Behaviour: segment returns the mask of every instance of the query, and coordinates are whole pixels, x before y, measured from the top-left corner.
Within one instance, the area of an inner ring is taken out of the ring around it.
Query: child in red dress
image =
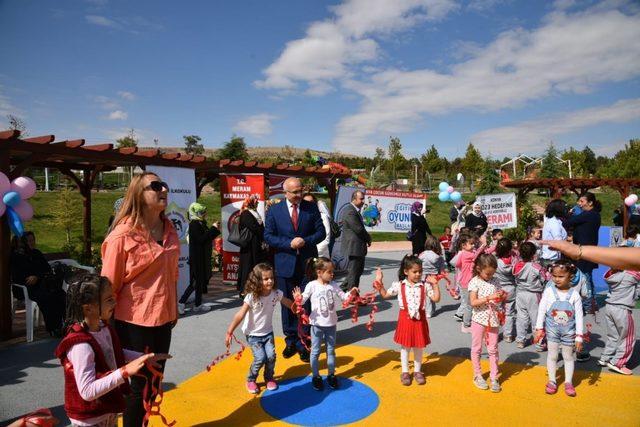
[[[409,352],[413,349],[414,361],[414,372],[413,377],[418,385],[422,385],[426,382],[421,369],[423,350],[430,342],[429,331],[425,309],[428,297],[432,302],[438,302],[440,298],[440,291],[435,277],[429,276],[427,283],[422,281],[422,262],[417,256],[408,255],[403,258],[398,274],[399,281],[392,284],[388,291],[384,288],[382,271],[379,267],[376,272],[376,279],[373,285],[383,298],[389,298],[397,295],[400,308],[394,341],[401,346],[401,362],[402,368],[401,381],[403,385],[408,386],[412,383],[412,378],[409,372]]]

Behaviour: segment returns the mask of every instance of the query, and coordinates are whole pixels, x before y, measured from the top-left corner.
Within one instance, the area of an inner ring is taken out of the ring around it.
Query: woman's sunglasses
[[[145,186],[145,190],[152,190],[156,192],[160,192],[164,189],[169,190],[168,184],[166,182],[160,181],[152,181],[146,188]]]

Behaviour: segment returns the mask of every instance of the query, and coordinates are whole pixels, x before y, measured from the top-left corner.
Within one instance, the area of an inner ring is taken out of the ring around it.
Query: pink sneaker
[[[256,394],[259,392],[259,388],[256,382],[254,381],[248,381],[246,384],[246,388],[248,392],[252,394]]]
[[[554,394],[556,393],[558,388],[556,383],[551,381],[550,381],[546,384],[545,391],[548,394]]]
[[[618,373],[625,375],[631,375],[634,373],[630,369],[623,365],[622,367],[618,367],[618,366],[610,362],[607,362],[607,367],[611,370]]]
[[[463,325],[461,325],[461,332],[463,333],[467,333],[467,334],[471,333],[471,328],[467,327],[466,327]]]
[[[570,383],[565,383],[564,388],[565,386],[565,394],[570,397],[574,397],[577,395],[574,386]]]
[[[273,380],[269,380],[271,381],[267,381],[266,386],[267,390],[271,391],[279,389],[278,388],[278,384]]]

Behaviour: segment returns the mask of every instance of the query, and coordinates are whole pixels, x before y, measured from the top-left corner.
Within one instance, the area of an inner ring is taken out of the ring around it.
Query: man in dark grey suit
[[[371,238],[364,225],[363,220],[360,214],[360,210],[364,203],[364,192],[360,190],[356,190],[352,195],[350,204],[344,208],[339,221],[342,227],[341,251],[343,256],[348,258],[347,275],[341,287],[344,289],[350,289],[353,287],[359,287],[360,277],[363,273],[367,251],[367,247],[371,245]]]

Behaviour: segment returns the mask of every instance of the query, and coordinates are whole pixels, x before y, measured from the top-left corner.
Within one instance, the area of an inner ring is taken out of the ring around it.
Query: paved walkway
[[[640,400],[640,363],[637,350],[631,363],[636,377],[623,377],[601,369],[595,362],[604,343],[604,325],[591,318],[587,320],[593,324],[592,361],[577,365],[576,381],[578,397],[572,400],[563,395],[546,396],[543,391],[546,378],[544,367],[546,354],[536,352],[530,347],[518,351],[514,344],[500,343],[500,357],[504,391],[499,394],[484,393],[472,387],[469,357],[470,335],[460,333],[460,325],[451,317],[458,304],[445,293],[434,318],[430,319],[431,343],[425,353],[427,386],[402,387],[399,382],[399,355],[393,336],[398,311],[396,300],[380,302],[373,331],[366,331],[364,324],[369,308],[360,308],[360,322],[352,324],[349,311],[339,311],[338,338],[338,374],[370,387],[380,399],[377,409],[361,423],[369,424],[391,421],[413,424],[432,418],[440,424],[452,424],[477,413],[477,424],[504,424],[509,421],[525,424],[640,425],[640,412],[636,403]],[[224,331],[240,303],[234,291],[218,287],[206,297],[213,309],[210,313],[183,316],[174,330],[171,352],[175,357],[168,363],[165,379],[165,410],[182,425],[252,425],[276,420],[263,409],[264,398],[253,398],[244,390],[244,377],[251,357],[248,351],[240,361],[229,359],[208,373],[204,369],[214,356],[224,352]],[[0,349],[0,424],[39,407],[49,407],[64,420],[62,370],[52,355],[56,343],[52,338]],[[387,286],[396,277],[399,260],[404,252],[376,252],[369,255],[361,288],[370,291],[375,267],[383,268]],[[281,357],[282,341],[278,340],[276,375],[291,381],[308,374],[308,366],[301,363],[297,357],[287,360]],[[282,337],[279,312],[274,320],[275,335]],[[299,386],[292,395],[308,391],[310,387]],[[544,417],[557,410],[563,410],[552,420]],[[640,310],[634,310],[635,321],[640,323]]]

